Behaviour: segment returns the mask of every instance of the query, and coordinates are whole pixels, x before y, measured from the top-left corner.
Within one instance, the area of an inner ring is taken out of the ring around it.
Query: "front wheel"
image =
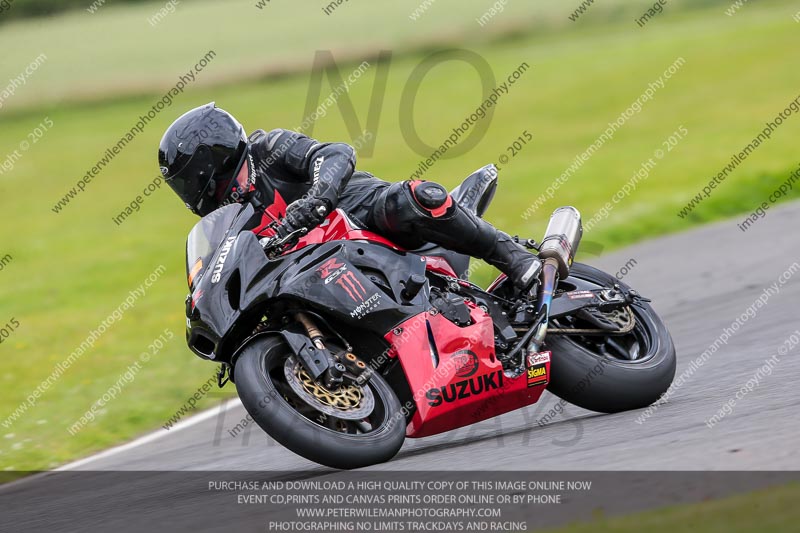
[[[645,302],[638,302],[629,306],[636,323],[627,334],[617,336],[548,334],[546,341],[547,350],[552,351],[550,392],[577,406],[597,412],[611,413],[647,407],[660,398],[668,389],[675,375],[676,363],[675,347],[667,328],[650,305]],[[618,284],[624,288],[630,288],[612,276],[588,265],[575,263],[567,279],[559,283],[559,290],[589,290]],[[566,329],[582,329],[594,327],[577,317],[566,317],[551,321],[551,328]],[[599,317],[613,320],[619,317]]]
[[[260,427],[273,438],[294,453],[325,466],[342,469],[353,469],[387,461],[396,455],[404,441],[406,423],[397,397],[382,377],[375,372],[365,386],[343,386],[335,391],[329,391],[314,381],[296,359],[280,335],[255,338],[244,348],[236,363],[235,372],[237,392],[246,410]]]

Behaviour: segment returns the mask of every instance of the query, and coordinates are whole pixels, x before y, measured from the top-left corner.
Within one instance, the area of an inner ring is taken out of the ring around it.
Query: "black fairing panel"
[[[425,263],[416,255],[402,253],[374,244],[341,241],[325,244],[314,248],[312,252],[297,260],[297,264],[282,275],[275,296],[301,301],[347,323],[369,325],[369,329],[384,334],[399,323],[422,311],[422,300],[419,296],[409,303],[404,303],[401,296],[389,287],[400,287],[411,274],[424,275]],[[383,285],[382,280],[387,280],[388,284]],[[380,286],[385,285],[388,292]]]
[[[456,274],[459,278],[467,280],[470,260],[469,256],[452,251],[440,246],[429,243],[413,251],[415,253],[427,256],[435,256],[444,258],[453,269]]]
[[[240,233],[231,247],[217,282],[212,284],[212,276],[203,276],[194,293],[195,308],[189,312],[189,346],[198,356],[228,362],[231,354],[225,352],[236,348],[226,346],[227,337],[240,338],[242,332],[235,329],[258,320],[272,301],[295,301],[300,308],[318,309],[324,315],[383,335],[401,322],[425,310],[428,299],[427,288],[409,302],[404,302],[400,293],[404,282],[413,274],[425,276],[425,262],[417,255],[396,251],[380,245],[363,242],[339,241],[308,247],[271,261],[267,259],[255,235],[246,231]],[[218,263],[219,250],[209,267]]]
[[[218,349],[222,339],[232,328],[247,308],[249,294],[248,287],[255,277],[274,278],[275,265],[270,264],[255,235],[250,232],[242,232],[236,238],[227,256],[218,281],[209,275],[203,276],[193,293],[194,307],[188,314],[188,345],[194,352],[204,358],[217,359]],[[219,249],[210,264],[209,270],[219,261]],[[201,345],[205,349],[197,349]]]

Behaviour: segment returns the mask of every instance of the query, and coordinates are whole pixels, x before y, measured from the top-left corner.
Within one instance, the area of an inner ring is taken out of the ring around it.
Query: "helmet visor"
[[[191,210],[200,216],[204,216],[215,210],[220,204],[216,197],[216,191],[219,184],[228,184],[240,166],[239,162],[227,162],[224,169],[216,170],[212,149],[206,146],[200,146],[182,169],[166,181],[169,185]]]

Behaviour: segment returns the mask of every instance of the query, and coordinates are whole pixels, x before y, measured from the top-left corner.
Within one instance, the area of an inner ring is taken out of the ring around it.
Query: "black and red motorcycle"
[[[279,194],[262,216],[250,205],[229,204],[203,218],[190,233],[187,244],[187,270],[191,292],[186,303],[188,347],[201,358],[221,363],[220,387],[231,379],[246,410],[262,429],[288,449],[315,462],[337,468],[354,468],[387,461],[399,451],[406,437],[425,437],[469,425],[537,402],[545,389],[582,408],[609,413],[645,407],[658,399],[672,383],[676,362],[674,345],[665,326],[644,297],[611,275],[573,261],[582,233],[579,213],[569,206],[555,210],[541,243],[522,241],[537,252],[544,265],[533,296],[521,294],[501,275],[486,291],[468,281],[469,258],[432,245],[406,251],[381,236],[358,227],[340,210],[331,213],[322,225],[307,233],[293,230],[281,222],[286,206]],[[455,201],[481,217],[497,187],[496,170],[491,164],[475,172],[451,193]]]

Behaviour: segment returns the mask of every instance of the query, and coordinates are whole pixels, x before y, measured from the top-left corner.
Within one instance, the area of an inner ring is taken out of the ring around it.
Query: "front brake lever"
[[[264,250],[268,257],[273,258],[281,254],[284,250],[286,245],[295,241],[300,237],[308,233],[308,228],[301,228],[291,231],[286,235],[281,237],[282,230],[286,230],[288,226],[284,223],[278,225],[276,220],[276,224],[273,228],[275,235],[261,239],[259,242]],[[316,211],[320,217],[324,217],[327,213],[327,208],[324,206],[317,206]]]
[[[271,237],[262,238],[259,242],[267,255],[271,258],[275,257],[281,254],[289,243],[291,243],[308,232],[307,228],[301,228],[291,232],[283,237],[279,237],[277,234]]]

